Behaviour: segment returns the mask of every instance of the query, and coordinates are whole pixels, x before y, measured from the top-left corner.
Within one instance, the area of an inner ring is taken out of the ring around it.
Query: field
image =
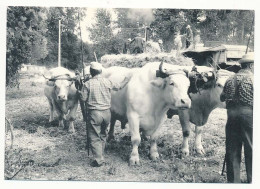
[[[35,78],[21,78],[20,89],[14,88],[6,90],[6,115],[11,121],[14,127],[14,133],[15,137],[13,149],[9,149],[10,145],[10,134],[6,132],[5,173],[5,179],[22,180],[60,180],[93,181],[131,181],[189,183],[226,183],[226,176],[221,175],[225,150],[225,136],[224,132],[226,119],[226,110],[220,109],[215,109],[211,114],[207,124],[204,126],[203,139],[202,143],[206,152],[205,156],[198,156],[194,151],[194,132],[191,133],[190,142],[190,156],[185,158],[181,157],[181,148],[182,136],[181,127],[177,115],[170,120],[169,119],[163,124],[158,142],[158,150],[161,156],[159,161],[151,161],[148,156],[149,151],[149,141],[143,139],[139,148],[141,166],[129,167],[128,161],[131,150],[131,144],[129,132],[122,132],[118,122],[115,131],[116,140],[107,143],[105,156],[106,160],[106,164],[99,168],[94,168],[90,166],[91,158],[91,153],[89,157],[85,148],[86,138],[86,131],[79,106],[75,123],[76,134],[70,134],[58,127],[58,120],[51,124],[48,123],[49,115],[48,103],[43,93],[44,83],[40,82],[35,82]],[[242,180],[246,180],[244,162],[242,165]],[[192,124],[192,132],[195,128]]]

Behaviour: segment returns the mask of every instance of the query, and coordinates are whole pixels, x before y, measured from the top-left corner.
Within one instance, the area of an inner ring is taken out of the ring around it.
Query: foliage
[[[156,42],[162,38],[164,49],[169,53],[173,48],[173,44],[174,32],[179,31],[183,34],[187,25],[190,24],[194,35],[199,34],[202,41],[218,41],[228,44],[232,44],[247,45],[251,30],[252,22],[254,15],[254,11],[250,10],[213,10],[191,9],[111,9],[117,14],[116,19],[112,19],[111,10],[105,9],[97,9],[96,14],[96,23],[89,28],[90,38],[93,44],[83,43],[84,50],[83,55],[84,62],[89,62],[95,60],[94,51],[99,59],[106,54],[118,54],[122,53],[123,46],[128,38],[134,38],[139,32],[143,38],[145,33],[145,28],[147,28],[147,39]],[[58,20],[61,19],[61,60],[62,66],[72,69],[80,69],[82,66],[81,45],[81,41],[79,33],[79,17],[81,21],[85,19],[85,8],[65,7],[51,7],[47,8],[41,7],[8,7],[7,16],[7,45],[6,58],[6,86],[13,86],[19,84],[19,76],[17,73],[22,63],[43,65],[49,67],[56,67],[58,59]],[[254,46],[254,28],[253,29],[249,46],[252,50]]]
[[[118,40],[114,37],[113,30],[113,26],[111,22],[111,13],[109,12],[105,9],[97,9],[96,16],[96,23],[91,26],[93,27],[89,28],[88,28],[90,32],[90,39],[93,41],[94,45],[93,49],[96,54],[98,58],[106,54],[117,54],[119,53],[119,49],[117,47],[117,42]]]
[[[191,25],[194,35],[200,32],[200,34],[202,41],[221,41],[219,42],[230,44],[247,45],[248,38],[250,33],[252,22],[254,15],[254,11],[244,10],[220,10],[184,9],[155,9],[154,14],[155,18],[151,25],[158,37],[162,38],[165,43],[164,44],[165,49],[169,51],[172,49],[172,43],[174,32],[179,31],[183,34],[187,25]],[[252,39],[250,45],[253,49],[253,44],[254,37],[252,32]]]
[[[155,9],[154,12],[155,20],[151,23],[151,27],[155,33],[154,40],[161,39],[163,40],[164,49],[169,52],[173,47],[174,33],[177,31],[181,31],[183,28],[185,24],[185,20],[184,13],[182,10],[178,9]]]
[[[47,55],[48,51],[46,45],[46,39],[44,35],[46,27],[45,28],[46,9],[37,7],[8,7],[7,14],[7,40],[6,63],[6,85],[10,86],[18,84],[18,80],[16,81],[18,71],[22,63],[27,63],[43,58]],[[40,44],[42,48],[36,48]]]

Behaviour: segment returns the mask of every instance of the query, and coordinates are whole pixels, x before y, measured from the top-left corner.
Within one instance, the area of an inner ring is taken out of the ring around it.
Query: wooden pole
[[[85,68],[84,70],[85,66],[84,68],[83,52],[84,54],[83,45],[82,36],[81,31],[80,18],[80,14],[78,11],[78,15],[79,27],[80,32],[81,46],[81,57],[82,65],[83,69],[82,67],[83,71],[83,77],[85,77]]]
[[[95,51],[94,54],[96,62],[98,62],[97,57]]]
[[[58,67],[61,67],[61,20],[59,20],[59,34],[58,38],[59,36],[58,49]]]

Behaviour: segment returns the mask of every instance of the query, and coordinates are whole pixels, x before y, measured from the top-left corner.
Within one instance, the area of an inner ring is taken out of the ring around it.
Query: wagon
[[[193,50],[189,50],[182,52],[183,55],[187,57],[192,58],[195,64],[201,66],[215,66],[231,71],[236,72],[240,70],[240,65],[238,61],[239,61],[246,52],[247,46],[241,45],[234,45],[218,44],[217,46],[209,47],[200,47],[199,49]],[[247,50],[250,51],[250,49]]]

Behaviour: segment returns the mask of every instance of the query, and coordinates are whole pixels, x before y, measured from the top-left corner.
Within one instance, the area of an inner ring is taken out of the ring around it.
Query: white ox
[[[158,131],[162,123],[166,117],[166,111],[170,108],[189,108],[191,103],[187,93],[190,83],[186,73],[181,66],[171,66],[170,70],[166,71],[167,73],[171,72],[169,76],[165,78],[156,77],[156,72],[159,68],[159,63],[148,63],[143,67],[135,71],[126,87],[118,93],[112,94],[112,111],[120,112],[121,115],[126,115],[129,123],[129,128],[133,147],[130,159],[130,165],[139,164],[139,160],[138,147],[141,140],[139,131],[141,128],[145,136],[150,136],[151,141],[150,154],[151,159],[155,160],[155,159],[159,158],[156,141],[159,133]]]
[[[189,156],[189,143],[188,145],[190,130],[190,122],[195,124],[195,149],[198,154],[204,154],[205,152],[201,143],[202,128],[201,126],[205,125],[211,112],[217,107],[221,108],[225,108],[225,103],[220,101],[220,95],[223,90],[224,85],[226,81],[230,76],[235,73],[224,70],[219,70],[217,73],[217,77],[216,84],[209,88],[200,90],[200,93],[196,93],[194,94],[190,93],[190,97],[192,101],[190,109],[184,110],[168,110],[167,114],[169,118],[175,115],[179,115],[180,122],[182,127],[183,135],[183,139],[182,152],[183,156]]]
[[[64,118],[66,117],[67,120],[69,120],[69,126],[68,130],[73,133],[75,132],[74,127],[74,122],[78,105],[78,97],[76,89],[74,83],[72,79],[73,78],[75,77],[75,74],[67,69],[62,67],[59,67],[49,70],[50,79],[46,82],[46,85],[44,89],[44,93],[48,100],[50,108],[50,115],[49,122],[52,122],[54,119],[54,110],[56,110],[56,112],[59,118],[59,126],[63,128],[64,128]]]

